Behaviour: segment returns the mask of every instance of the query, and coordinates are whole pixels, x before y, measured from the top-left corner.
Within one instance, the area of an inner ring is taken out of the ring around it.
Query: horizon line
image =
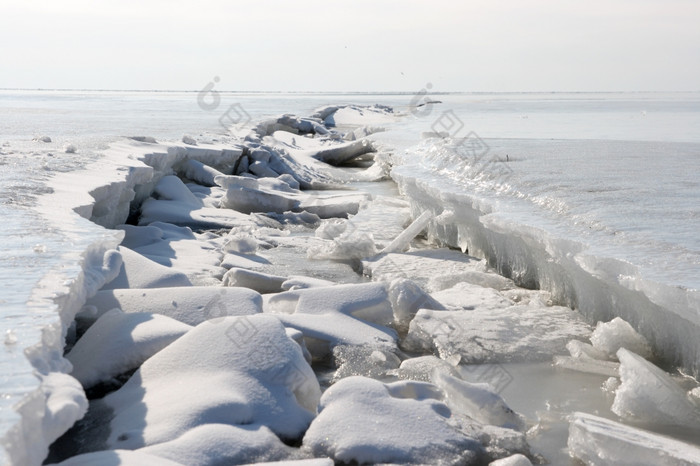
[[[617,90],[595,91],[570,90],[564,91],[443,91],[429,92],[430,95],[470,94],[474,95],[485,94],[613,94],[617,93],[640,94],[663,93],[700,93],[700,89],[696,90]],[[305,91],[283,90],[218,90],[219,93],[250,94],[314,94],[318,95],[331,94],[362,95],[415,95],[418,91],[401,91],[397,90],[389,91]],[[202,90],[167,89],[120,89],[98,88],[42,88],[0,87],[0,91],[31,91],[54,92],[120,92],[187,93],[198,93]]]

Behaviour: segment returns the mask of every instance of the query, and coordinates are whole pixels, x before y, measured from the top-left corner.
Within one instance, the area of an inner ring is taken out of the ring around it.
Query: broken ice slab
[[[700,464],[700,448],[696,446],[606,419],[580,412],[575,412],[571,417],[569,431],[568,445],[571,456],[578,459],[591,466],[607,466],[611,465],[624,466],[655,465],[660,466],[695,465]]]
[[[626,419],[653,423],[659,425],[671,425],[700,430],[700,409],[691,400],[685,390],[680,387],[669,374],[657,367],[640,356],[622,347],[616,354],[620,362],[620,374],[622,383],[616,392],[615,400],[611,408],[613,412]]]
[[[403,343],[403,349],[410,351],[434,351],[443,359],[459,358],[462,363],[507,362],[547,360],[556,354],[565,353],[565,345],[570,339],[587,337],[590,333],[590,328],[576,312],[564,307],[532,304],[512,306],[498,309],[487,307],[464,311],[437,311],[421,309],[410,324],[408,334]]]
[[[554,357],[553,362],[554,366],[571,370],[612,377],[618,377],[619,363],[611,361],[604,361],[582,357],[574,357],[558,355]]]

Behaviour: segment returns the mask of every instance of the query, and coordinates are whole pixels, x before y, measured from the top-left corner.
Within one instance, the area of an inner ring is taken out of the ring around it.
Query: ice
[[[496,310],[505,308],[516,304],[508,299],[495,289],[475,285],[465,282],[460,282],[451,287],[431,294],[434,299],[442,304],[444,308],[451,310],[472,310],[476,309],[482,311],[490,309]]]
[[[436,371],[433,376],[433,382],[445,392],[447,404],[453,412],[463,414],[480,423],[490,425],[524,431],[526,426],[523,416],[513,411],[502,398],[489,384],[481,383],[471,383],[464,381],[440,371]]]
[[[373,346],[382,349],[394,350],[397,337],[395,330],[385,326],[393,322],[393,313],[386,289],[382,284],[369,283],[367,284],[352,284],[294,290],[272,295],[266,295],[264,303],[264,312],[274,314],[286,325],[302,331],[307,341],[307,346],[315,358],[325,358],[335,345]]]
[[[419,216],[400,234],[387,246],[379,252],[384,254],[396,252],[400,252],[407,249],[414,238],[419,235],[433,218],[433,214],[429,211],[425,211]]]
[[[504,458],[489,463],[489,466],[532,466],[531,461],[525,456],[521,454],[517,454]]]
[[[222,203],[225,207],[247,214],[253,212],[270,212],[281,213],[295,209],[299,203],[298,199],[299,191],[293,190],[285,183],[287,190],[280,189],[280,184],[266,183],[262,180],[232,175],[220,175],[215,178],[215,183],[226,190],[226,195]]]
[[[573,358],[585,358],[605,361],[606,359],[610,359],[610,355],[606,352],[600,349],[594,347],[590,344],[577,340],[572,340],[565,346]]]
[[[261,269],[270,264],[268,260],[258,255],[250,254],[228,253],[224,257],[220,265],[225,269],[238,268],[253,270]]]
[[[329,456],[337,462],[421,464],[474,464],[482,450],[481,445],[473,439],[463,435],[448,424],[450,409],[440,401],[440,391],[433,385],[420,382],[405,381],[388,384],[362,377],[350,377],[341,380],[329,388],[322,396],[318,415],[305,434],[302,447],[308,449],[316,456]]]
[[[128,248],[120,246],[118,250],[122,258],[122,266],[120,271],[116,278],[104,285],[102,289],[141,288],[178,287],[193,285],[184,273],[174,271],[170,268],[159,264]]]
[[[101,449],[134,449],[175,440],[201,426],[216,424],[239,426],[259,425],[268,427],[279,438],[289,440],[300,439],[315,415],[321,392],[316,377],[306,361],[298,344],[289,338],[279,320],[266,314],[242,317],[229,317],[199,325],[146,361],[120,389],[92,403],[86,417],[53,446],[53,462],[65,454],[75,454]]]
[[[409,277],[427,292],[435,291],[427,285],[437,277],[449,277],[461,273],[478,269],[480,261],[457,251],[444,248],[412,251],[405,253],[390,253],[363,261],[364,273],[371,276],[373,280],[390,281],[396,278],[404,278]]]
[[[300,199],[299,209],[315,215],[321,218],[346,218],[357,213],[361,204],[369,199],[369,195],[364,193],[344,192],[332,193],[334,192],[325,192],[327,193],[317,195],[304,197]]]
[[[374,256],[377,252],[373,236],[354,228],[354,224],[344,220],[334,219],[323,222],[317,229],[315,235],[323,241],[310,247],[306,257],[313,259],[333,259],[342,260],[359,259]]]
[[[659,466],[675,466],[700,464],[700,448],[663,436],[588,414],[578,412],[573,414],[570,422],[568,444],[571,456],[578,459],[591,466],[607,466],[612,464],[623,466],[636,466],[644,464]]]
[[[201,162],[192,159],[188,159],[181,164],[182,165],[176,167],[180,175],[201,185],[211,187],[216,185],[215,180],[216,176],[223,175],[220,171]]]
[[[317,278],[302,276],[292,276],[283,282],[281,286],[282,290],[287,291],[292,291],[302,289],[318,287],[325,287],[334,285],[335,283],[331,281]]]
[[[197,145],[197,141],[191,136],[187,135],[183,135],[182,140],[182,141],[184,144],[196,146]]]
[[[652,355],[652,350],[646,339],[633,329],[631,325],[619,317],[617,317],[607,323],[599,322],[596,327],[590,339],[594,348],[604,352],[610,357],[614,358],[620,348],[625,348],[630,351],[636,353],[644,358],[650,358]]]
[[[339,106],[329,106],[320,108],[315,111],[314,116],[324,121],[327,126],[359,126],[371,124],[375,124],[388,123],[396,120],[397,116],[390,107],[379,105],[366,106],[352,105],[341,105]]]
[[[611,410],[626,420],[647,422],[656,425],[664,425],[679,426],[700,431],[700,409],[689,399],[688,395],[668,374],[640,356],[622,347],[616,354],[620,362],[620,374],[622,383],[616,392],[615,398]]]
[[[619,363],[608,361],[593,359],[586,357],[571,357],[558,355],[554,356],[553,363],[556,367],[583,372],[607,376],[618,377]]]
[[[458,371],[450,364],[446,361],[438,358],[432,355],[427,355],[407,359],[401,362],[400,368],[392,373],[401,379],[429,382],[433,381],[433,373],[437,371],[454,376],[459,376]]]
[[[92,298],[87,301],[86,305],[78,316],[78,320],[85,325],[89,325],[102,315],[111,309],[118,308],[127,313],[136,313],[147,312],[164,315],[189,325],[197,325],[210,319],[228,316],[240,316],[256,314],[262,312],[262,299],[259,293],[245,288],[199,287],[192,286],[188,287],[139,289],[139,288],[107,290],[100,291]]]
[[[465,363],[504,362],[544,360],[564,351],[566,343],[569,339],[587,337],[590,333],[590,328],[583,322],[578,314],[568,308],[557,306],[546,306],[532,303],[528,305],[518,305],[497,309],[487,307],[464,311],[436,311],[423,309],[418,312],[410,325],[408,334],[403,343],[404,348],[411,351],[435,351],[443,360],[458,357]]]
[[[138,367],[147,359],[189,331],[192,327],[162,315],[147,313],[125,313],[118,309],[112,309],[99,318],[76,343],[66,357],[73,365],[72,375],[87,389],[100,382],[105,382],[118,375]]]
[[[388,291],[394,314],[394,322],[397,328],[403,332],[407,331],[409,324],[419,309],[432,309],[437,310],[444,309],[444,306],[422,290],[415,282],[404,278],[397,278],[390,283]]]
[[[262,294],[269,293],[276,293],[282,291],[282,285],[288,278],[234,267],[225,273],[222,282],[223,286],[234,287],[245,287],[256,291]]]
[[[351,376],[363,376],[378,379],[384,378],[398,368],[401,362],[394,352],[375,348],[376,347],[350,346],[340,345],[333,348],[333,355],[337,369],[333,377],[332,382],[336,382],[343,378]]]

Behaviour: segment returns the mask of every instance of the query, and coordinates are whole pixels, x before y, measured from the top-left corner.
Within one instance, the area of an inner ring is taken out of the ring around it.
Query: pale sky
[[[198,90],[219,76],[218,90],[341,91],[414,91],[431,82],[433,91],[700,91],[700,0],[484,0],[461,2],[457,0],[376,0],[335,1],[231,0],[3,0],[0,6],[0,88],[54,88]]]

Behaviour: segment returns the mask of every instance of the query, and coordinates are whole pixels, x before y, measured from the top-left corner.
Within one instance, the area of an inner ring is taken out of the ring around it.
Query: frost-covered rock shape
[[[42,376],[42,382],[41,389],[46,400],[42,425],[42,434],[45,445],[49,445],[78,420],[85,415],[88,409],[88,401],[82,388],[77,380],[69,375],[57,372],[53,372]],[[45,455],[46,451],[41,452]]]
[[[177,439],[143,448],[137,451],[178,462],[190,466],[208,466],[242,464],[248,462],[276,461],[299,457],[298,450],[287,446],[267,427],[257,424],[235,426],[223,424],[207,424],[195,428],[187,432]]]
[[[251,225],[253,221],[246,215],[231,209],[221,209],[209,206],[192,192],[179,178],[173,175],[169,175],[162,178],[156,185],[154,193],[157,197],[150,197],[141,204],[141,215],[139,219],[139,225],[148,225],[154,222],[162,222],[182,226],[188,226],[198,230],[217,228],[229,228],[240,226]]]
[[[282,181],[271,179],[258,179],[233,175],[219,175],[214,180],[216,184],[226,190],[226,194],[222,202],[222,206],[247,214],[254,212],[270,212],[281,213],[295,209],[299,203],[297,198],[302,192],[293,189],[287,184]]]
[[[447,403],[453,412],[465,415],[482,424],[492,425],[521,431],[525,431],[525,422],[523,417],[511,409],[499,394],[494,391],[488,384],[480,383],[470,383],[436,370],[433,376],[433,382],[445,392]]]
[[[65,443],[55,446],[57,451],[87,452],[98,448],[133,449],[175,440],[198,426],[210,424],[226,424],[236,426],[256,424],[266,426],[279,437],[285,439],[299,439],[314,418],[320,395],[319,385],[298,344],[288,337],[282,324],[274,317],[265,314],[242,317],[231,317],[201,324],[145,362],[120,389],[93,403],[86,418],[62,439]]]
[[[262,298],[258,292],[244,288],[227,288],[208,286],[141,289],[137,288],[127,289],[103,290],[88,300],[77,317],[80,325],[87,326],[111,309],[118,308],[127,313],[147,312],[164,315],[189,325],[196,325],[211,319],[229,316],[240,316],[256,314],[262,312]]]
[[[566,343],[572,338],[583,338],[589,335],[590,330],[577,313],[567,308],[558,306],[544,306],[531,303],[526,306],[522,305],[496,309],[487,308],[464,311],[437,311],[421,309],[411,322],[408,334],[403,343],[404,348],[411,351],[435,351],[443,360],[458,357],[465,363],[532,361],[549,359],[555,354],[564,352]]]
[[[570,422],[568,444],[570,455],[591,466],[607,466],[611,465],[628,466],[650,465],[661,466],[683,466],[700,464],[700,448],[680,441],[588,414],[578,412],[573,414]]]
[[[263,308],[265,313],[273,313],[286,325],[300,330],[307,340],[307,347],[315,358],[325,358],[336,345],[372,346],[382,349],[395,350],[397,336],[394,330],[385,326],[393,321],[393,313],[385,287],[378,283],[366,283],[318,287],[285,292],[266,297]]]
[[[614,358],[620,348],[625,348],[645,358],[649,358],[653,355],[651,347],[645,338],[633,329],[629,323],[619,317],[617,317],[607,323],[599,322],[596,327],[590,339],[593,347],[605,353],[610,357]]]
[[[72,457],[59,463],[52,463],[53,466],[92,466],[96,465],[105,466],[140,466],[144,465],[155,466],[184,466],[184,464],[156,456],[145,453],[139,450],[135,451],[127,450],[108,450],[82,454]]]
[[[481,445],[475,440],[465,436],[448,424],[450,410],[440,399],[441,393],[434,385],[420,382],[404,381],[388,384],[362,377],[350,377],[341,380],[327,390],[322,397],[318,415],[304,436],[303,447],[308,449],[316,456],[329,456],[337,462],[417,464],[474,464],[482,451]]]
[[[620,374],[622,382],[618,389],[611,410],[625,419],[653,423],[657,425],[671,425],[680,426],[700,431],[700,409],[689,398],[686,392],[665,372],[640,356],[622,347],[617,353],[620,363]]]
[[[189,331],[193,327],[162,315],[147,313],[125,313],[119,309],[112,309],[97,320],[78,341],[66,356],[73,366],[72,375],[87,389],[100,382],[107,381],[120,374],[139,367],[144,361]]]
[[[123,246],[119,246],[118,250],[122,258],[122,265],[118,275],[112,280],[104,285],[102,289],[150,288],[171,287],[191,286],[192,284],[185,274],[173,270],[167,267],[157,263]]]

